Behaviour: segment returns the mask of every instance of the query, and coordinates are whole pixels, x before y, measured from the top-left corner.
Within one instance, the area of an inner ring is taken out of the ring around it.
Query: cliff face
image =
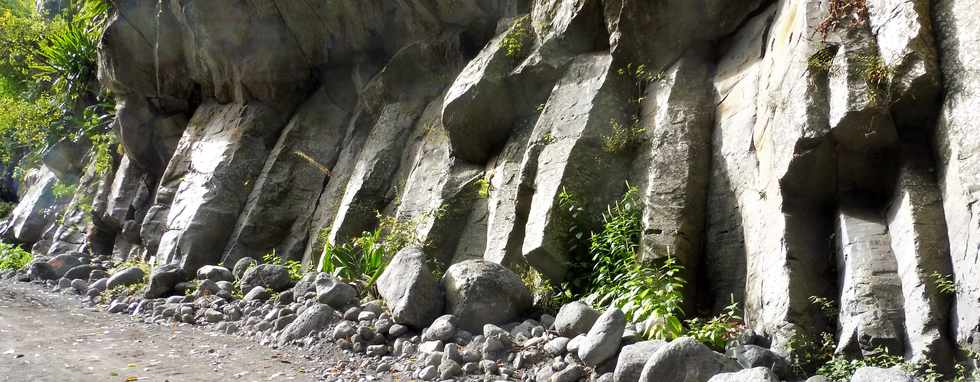
[[[315,264],[324,241],[342,243],[379,223],[375,212],[419,222],[417,233],[432,244],[428,252],[446,263],[479,257],[512,266],[526,262],[557,281],[567,276],[569,219],[564,216],[560,193],[575,195],[594,220],[632,184],[639,187],[644,204],[642,254],[647,259],[675,256],[687,267],[692,298],[718,308],[734,297],[744,303],[747,323],[784,350],[794,333],[823,331],[828,323],[809,298],[826,296],[840,301],[840,347],[867,351],[882,346],[948,365],[958,348],[980,351],[980,238],[980,169],[976,114],[980,107],[980,9],[966,0],[868,0],[865,8],[840,8],[847,1],[789,0],[775,1],[503,0],[161,1],[119,0],[100,49],[100,78],[120,102],[115,127],[126,153],[109,175],[80,170],[82,186],[74,199],[93,198],[92,211],[50,196],[53,173],[44,167],[4,234],[35,245],[35,253],[52,255],[85,249],[182,265],[187,270],[276,250],[281,256]],[[932,274],[956,275],[956,296],[940,293]],[[50,209],[68,208],[69,218],[54,222]]]

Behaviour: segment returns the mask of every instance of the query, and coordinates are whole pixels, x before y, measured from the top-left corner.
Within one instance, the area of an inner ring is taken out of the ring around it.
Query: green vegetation
[[[715,350],[723,353],[729,340],[736,337],[744,328],[741,317],[738,313],[739,305],[733,298],[731,303],[717,316],[705,321],[699,318],[695,318],[685,321],[689,329],[687,335],[705,344]]]
[[[20,270],[28,266],[33,259],[33,257],[31,253],[16,245],[5,243],[0,243],[0,271]]]
[[[808,68],[811,72],[819,74],[829,74],[833,65],[833,60],[836,54],[836,49],[832,47],[828,47],[818,51],[809,57],[807,62]]]
[[[861,66],[861,74],[865,81],[868,87],[868,93],[871,98],[872,103],[877,102],[878,96],[882,93],[886,91],[890,79],[893,74],[893,69],[887,66],[882,57],[878,55],[863,55],[858,57],[858,61]]]
[[[837,307],[836,302],[831,299],[815,296],[811,296],[809,299],[811,303],[815,306],[828,317],[833,318],[837,316],[839,311]]]
[[[574,296],[566,284],[559,288],[554,287],[551,281],[542,275],[532,267],[528,267],[521,272],[521,278],[523,283],[531,293],[534,303],[534,308],[540,312],[557,312],[562,306],[575,300]]]
[[[530,35],[526,26],[529,16],[525,15],[515,21],[513,27],[504,37],[502,43],[506,56],[513,59],[518,60],[526,55],[527,45]]]
[[[52,190],[52,194],[57,198],[63,198],[68,197],[74,194],[77,188],[77,184],[70,184],[59,181],[54,184]]]
[[[400,219],[378,214],[379,223],[377,228],[372,231],[366,232],[346,243],[335,245],[329,244],[329,230],[325,229],[320,233],[321,241],[325,243],[319,265],[319,271],[329,273],[345,281],[353,283],[377,298],[376,282],[393,256],[401,249],[412,246],[423,247],[427,244],[416,233],[422,219],[432,216],[440,216],[445,212],[440,210],[430,213],[422,214],[412,219]],[[444,269],[440,264],[432,264],[437,271]]]
[[[635,116],[629,125],[624,125],[614,119],[610,120],[611,129],[612,131],[610,135],[602,137],[603,150],[611,154],[630,152],[636,149],[643,141],[646,130],[640,126],[639,118]]]
[[[942,274],[938,271],[934,271],[930,276],[931,281],[933,282],[936,288],[941,294],[946,295],[956,295],[957,287],[952,274],[946,275]]]
[[[488,177],[483,177],[477,180],[478,192],[478,196],[482,199],[486,199],[490,197],[490,193],[492,190],[492,185]]]
[[[302,265],[299,261],[288,259],[284,261],[281,257],[276,254],[276,250],[274,249],[263,256],[263,263],[268,264],[279,264],[285,266],[289,274],[290,279],[295,281],[300,280],[303,276],[303,269]]]
[[[0,4],[0,136],[0,160],[5,161],[23,157],[19,166],[30,167],[38,161],[44,148],[60,140],[104,142],[114,108],[108,94],[100,89],[97,79],[96,52],[98,41],[111,10],[108,0],[73,0],[64,12],[49,20],[34,12],[34,2],[29,0],[3,0]]]
[[[17,207],[17,203],[8,202],[4,201],[0,201],[0,219],[7,218],[13,211]]]

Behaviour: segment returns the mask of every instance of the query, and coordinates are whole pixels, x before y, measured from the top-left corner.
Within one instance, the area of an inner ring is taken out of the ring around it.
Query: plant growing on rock
[[[628,125],[620,123],[620,121],[613,119],[610,120],[611,134],[602,137],[603,150],[611,154],[616,154],[630,152],[637,148],[643,142],[644,134],[646,130],[640,126],[640,122],[638,116],[634,116],[632,120]]]
[[[5,243],[0,243],[0,271],[11,270],[20,270],[28,266],[33,259],[33,257],[31,253],[16,245]]]
[[[836,54],[836,47],[827,47],[818,51],[809,57],[807,63],[807,67],[811,72],[819,74],[827,74],[831,72],[833,65],[833,60]]]
[[[527,48],[526,43],[530,36],[526,26],[529,16],[525,15],[515,21],[514,26],[502,40],[502,47],[504,48],[506,56],[517,60],[524,56]]]
[[[819,368],[827,363],[833,358],[836,346],[834,336],[830,333],[825,332],[820,334],[819,337],[814,337],[802,332],[796,332],[787,340],[787,347],[791,355],[790,360],[790,366],[795,374],[799,376],[811,375]]]
[[[482,199],[486,199],[490,197],[490,193],[492,189],[492,185],[488,177],[483,177],[477,180],[478,193],[478,197]]]
[[[725,348],[729,341],[737,336],[744,328],[741,317],[738,313],[739,304],[733,298],[731,304],[727,306],[720,314],[706,321],[699,318],[687,320],[688,330],[687,335],[693,338],[717,351],[724,352]]]
[[[957,291],[957,287],[952,275],[944,275],[937,271],[935,271],[930,274],[930,278],[936,288],[941,294],[946,295],[955,295]]]

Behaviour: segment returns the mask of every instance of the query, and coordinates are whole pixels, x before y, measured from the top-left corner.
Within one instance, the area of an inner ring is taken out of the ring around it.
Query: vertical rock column
[[[915,360],[930,359],[942,368],[949,368],[953,356],[946,335],[947,331],[950,296],[943,296],[932,279],[932,274],[949,275],[951,268],[946,234],[947,230],[942,210],[942,199],[927,161],[929,157],[926,151],[905,147],[894,199],[888,213],[888,223],[892,241],[892,249],[896,257],[904,295],[906,328],[908,340],[907,355]]]
[[[903,300],[901,282],[898,276],[896,260],[891,248],[891,240],[884,219],[874,210],[849,205],[841,208],[837,220],[838,266],[840,289],[840,311],[839,315],[840,335],[837,348],[838,352],[842,351],[869,353],[880,347],[887,349],[893,354],[903,354],[905,341],[902,304]]]
[[[950,251],[958,285],[955,309],[954,328],[957,345],[972,351],[980,351],[980,282],[980,220],[980,154],[980,134],[976,134],[980,126],[976,113],[980,108],[980,38],[980,9],[974,0],[940,0],[933,2],[934,20],[940,48],[943,78],[946,91],[936,136],[939,178],[946,221],[948,226]]]

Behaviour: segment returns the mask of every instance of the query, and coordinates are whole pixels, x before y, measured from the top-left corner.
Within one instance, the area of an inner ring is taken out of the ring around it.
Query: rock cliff
[[[260,257],[273,249],[284,258],[315,264],[325,243],[340,244],[377,225],[380,214],[419,222],[416,232],[431,245],[426,252],[449,264],[479,258],[514,267],[529,264],[554,281],[565,279],[569,266],[567,233],[574,223],[565,216],[561,198],[573,194],[593,221],[631,185],[637,186],[644,204],[642,254],[645,260],[674,256],[687,268],[689,299],[717,311],[733,298],[744,303],[746,323],[785,352],[792,337],[836,328],[841,348],[868,352],[879,346],[948,366],[963,350],[980,351],[980,155],[977,115],[980,104],[980,9],[969,0],[695,0],[330,0],[176,1],[118,0],[100,46],[100,80],[117,98],[118,116],[114,124],[124,151],[108,173],[96,172],[84,148],[63,148],[35,172],[2,235],[33,246],[36,256],[85,251],[178,265],[191,274],[202,266]],[[811,295],[839,301],[840,311],[833,321],[810,302]],[[57,195],[52,189],[57,177],[80,178],[74,196]],[[933,275],[955,275],[955,295],[938,289]]]

